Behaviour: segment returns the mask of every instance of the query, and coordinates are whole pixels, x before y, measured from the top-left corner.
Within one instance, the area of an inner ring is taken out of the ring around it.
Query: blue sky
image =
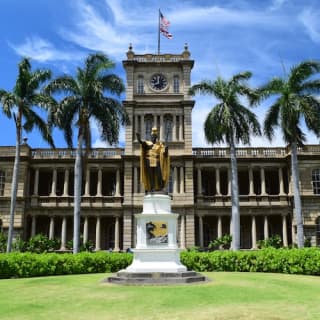
[[[320,9],[318,0],[181,0],[151,1],[138,0],[0,0],[1,15],[0,24],[0,88],[12,91],[17,75],[17,66],[22,56],[32,57],[32,65],[36,68],[50,68],[56,76],[65,73],[73,74],[76,67],[81,66],[87,54],[96,51],[104,51],[116,64],[115,72],[124,79],[125,75],[122,65],[129,43],[133,43],[133,50],[137,53],[157,53],[158,8],[171,23],[170,30],[174,39],[161,38],[161,53],[179,53],[183,51],[184,43],[188,43],[191,56],[196,62],[192,74],[192,83],[196,83],[204,79],[214,79],[219,75],[227,78],[238,72],[248,70],[253,72],[253,76],[249,83],[253,86],[261,85],[274,76],[281,76],[293,65],[305,59],[319,59],[320,45]],[[195,147],[206,146],[202,128],[205,117],[216,102],[211,96],[197,96],[193,116],[193,143]],[[0,145],[15,145],[14,125],[0,113]],[[271,145],[265,138],[253,138],[252,146],[284,146],[281,134],[277,134]],[[32,148],[47,147],[36,132],[28,135],[28,143]],[[99,138],[97,127],[93,127],[93,146],[106,146]],[[57,147],[66,147],[65,143],[60,132],[55,129],[54,136]],[[265,103],[254,110],[262,122],[268,103]],[[319,139],[308,133],[308,143],[319,143]],[[122,145],[124,136],[122,131],[120,144]]]

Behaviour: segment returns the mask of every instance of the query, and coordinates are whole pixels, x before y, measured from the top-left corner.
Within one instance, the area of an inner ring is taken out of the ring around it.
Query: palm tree
[[[33,109],[34,105],[43,108],[48,108],[54,101],[49,97],[38,92],[39,87],[48,80],[50,79],[52,73],[48,70],[39,70],[31,71],[31,65],[29,59],[23,58],[19,65],[18,77],[12,92],[10,92],[0,89],[0,102],[3,107],[3,111],[8,118],[13,118],[16,126],[16,140],[15,157],[13,171],[11,191],[10,219],[9,224],[7,248],[7,252],[11,252],[13,235],[15,209],[16,205],[17,190],[20,159],[20,150],[22,134],[22,131],[30,132],[35,127],[39,130],[44,140],[54,147],[54,143],[51,134],[50,128],[47,124]]]
[[[115,65],[106,55],[99,53],[89,55],[86,59],[84,68],[78,68],[75,77],[67,75],[56,78],[44,89],[46,93],[52,95],[58,93],[64,95],[52,117],[57,126],[64,130],[64,136],[67,143],[70,148],[72,147],[72,138],[74,125],[78,129],[77,138],[77,145],[74,172],[74,223],[73,246],[73,253],[79,253],[80,229],[81,193],[83,164],[82,151],[84,145],[86,149],[86,153],[91,147],[91,126],[90,119],[94,119],[101,130],[101,139],[108,142],[111,145],[118,143],[120,124],[125,125],[128,121],[127,115],[121,103],[116,99],[112,97],[107,97],[103,94],[107,91],[113,95],[119,96],[124,90],[124,86],[122,81],[117,75],[106,73],[111,68]]]
[[[294,196],[295,215],[297,226],[297,244],[299,248],[304,247],[304,236],[302,212],[299,184],[299,174],[298,165],[297,148],[303,146],[305,141],[305,135],[301,126],[303,118],[308,129],[312,131],[318,136],[320,135],[320,102],[313,94],[320,92],[320,80],[314,78],[314,75],[320,71],[320,63],[313,61],[303,61],[297,65],[293,66],[288,74],[283,78],[275,77],[256,91],[257,95],[251,100],[254,103],[258,103],[271,96],[275,96],[275,100],[269,108],[264,121],[264,132],[270,141],[273,137],[275,128],[279,126],[282,132],[284,141],[288,144],[291,150],[291,166]]]
[[[232,228],[231,233],[232,237],[231,250],[240,250],[240,220],[239,201],[238,178],[236,151],[236,146],[240,141],[244,144],[250,144],[250,134],[261,135],[260,126],[254,113],[247,109],[240,101],[240,96],[249,97],[252,93],[251,89],[247,86],[246,82],[251,76],[251,72],[244,72],[234,75],[231,79],[227,81],[220,77],[213,81],[204,81],[191,87],[189,93],[194,96],[197,91],[203,94],[209,94],[215,96],[220,102],[211,110],[206,119],[204,125],[204,129],[206,140],[210,143],[227,143],[230,149],[231,172],[232,218]]]

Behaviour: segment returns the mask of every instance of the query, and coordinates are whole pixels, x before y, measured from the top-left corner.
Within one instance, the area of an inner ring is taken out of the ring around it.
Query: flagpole
[[[158,23],[158,55],[160,55],[160,8],[159,8]]]

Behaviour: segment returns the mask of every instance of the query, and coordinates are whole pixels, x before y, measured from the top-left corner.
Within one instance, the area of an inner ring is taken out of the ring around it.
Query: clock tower
[[[140,180],[140,166],[139,162],[140,146],[135,134],[140,133],[142,140],[149,140],[152,127],[157,127],[160,141],[168,145],[171,162],[171,172],[167,191],[172,196],[173,212],[179,214],[178,242],[181,248],[194,246],[194,209],[193,176],[192,139],[192,109],[195,103],[188,94],[191,82],[190,76],[194,61],[190,59],[190,53],[186,44],[181,54],[135,54],[130,44],[127,54],[127,60],[123,61],[123,65],[126,71],[126,98],[124,105],[129,116],[130,124],[126,126],[125,137],[124,172],[124,195],[123,248],[134,247],[135,243],[135,221],[134,214],[141,212],[144,193],[143,186]]]

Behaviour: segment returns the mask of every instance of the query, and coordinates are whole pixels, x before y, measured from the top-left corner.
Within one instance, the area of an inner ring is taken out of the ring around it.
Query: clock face
[[[158,73],[160,74],[155,74],[151,77],[150,84],[152,89],[157,90],[163,90],[167,85],[167,81],[166,77],[162,74]]]

